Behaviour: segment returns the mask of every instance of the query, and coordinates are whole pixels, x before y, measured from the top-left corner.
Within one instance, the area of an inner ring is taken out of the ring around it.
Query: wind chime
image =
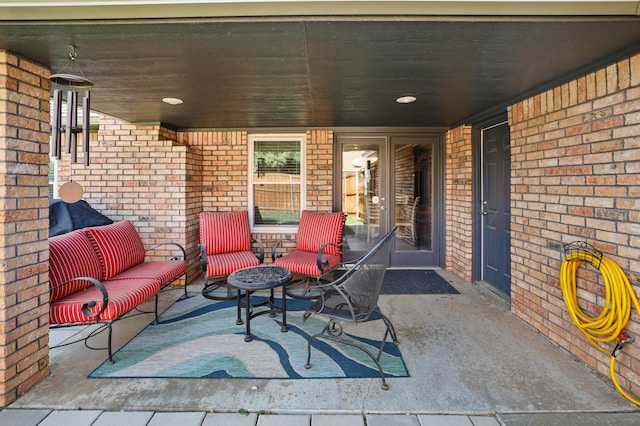
[[[81,143],[84,156],[84,165],[88,167],[90,159],[90,146],[89,142],[90,130],[90,89],[95,84],[83,76],[72,74],[73,67],[77,58],[77,53],[74,45],[70,45],[69,59],[70,63],[70,70],[67,74],[63,71],[50,75],[50,80],[54,85],[53,95],[52,128],[52,155],[58,159],[62,159],[63,150],[62,139],[64,134],[66,153],[70,155],[71,163],[77,163],[78,141],[78,135],[81,134]],[[78,184],[71,181],[62,185],[59,191],[60,198],[67,202],[77,202],[82,196],[82,187]],[[79,90],[84,90],[82,97],[82,125],[78,124]],[[66,101],[67,105],[66,124],[62,124],[63,96],[63,91],[66,91]]]

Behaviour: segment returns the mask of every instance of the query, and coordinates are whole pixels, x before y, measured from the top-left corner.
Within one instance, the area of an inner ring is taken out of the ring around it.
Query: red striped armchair
[[[248,267],[257,266],[264,261],[264,249],[260,239],[251,240],[248,211],[238,211],[236,212],[206,212],[200,213],[200,235],[201,269],[205,282],[202,294],[209,299],[220,300],[234,299],[237,294],[229,288],[226,281],[229,274],[237,270]],[[254,254],[252,244],[256,244],[259,251],[258,255]]]
[[[323,212],[315,212],[303,210],[299,224],[295,250],[284,255],[277,253],[278,248],[285,238],[278,240],[272,248],[272,259],[275,265],[286,268],[299,277],[287,286],[287,294],[291,297],[305,299],[316,299],[321,294],[315,288],[321,280],[342,262],[342,240],[346,215],[342,212],[331,213]]]

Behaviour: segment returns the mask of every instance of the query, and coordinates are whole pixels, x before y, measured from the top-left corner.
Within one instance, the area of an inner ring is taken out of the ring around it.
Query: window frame
[[[248,134],[249,153],[248,157],[248,210],[251,232],[267,233],[271,232],[276,233],[291,232],[295,233],[298,229],[298,225],[275,225],[271,224],[263,225],[256,225],[254,222],[255,218],[254,201],[254,172],[255,168],[254,159],[254,152],[255,142],[270,141],[290,141],[299,142],[300,146],[300,214],[305,209],[306,203],[306,142],[307,138],[305,133],[276,133],[272,134],[266,133]]]

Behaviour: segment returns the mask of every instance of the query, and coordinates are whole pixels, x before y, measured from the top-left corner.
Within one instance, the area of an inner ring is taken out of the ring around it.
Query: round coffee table
[[[250,320],[258,315],[269,314],[272,318],[278,313],[282,313],[283,323],[282,321],[281,332],[288,332],[286,321],[286,285],[291,281],[292,275],[290,271],[285,268],[274,266],[257,266],[238,270],[229,275],[227,281],[228,285],[238,290],[237,301],[238,299],[238,315],[237,324],[242,324],[241,311],[242,306],[246,307],[246,330],[245,341],[248,342],[252,341],[250,326]],[[267,301],[252,305],[250,299],[252,293],[259,290],[270,290],[270,295],[267,299]],[[281,305],[276,305],[274,298],[274,289],[278,287],[282,287],[282,298]],[[253,310],[258,307],[268,305],[268,309],[255,312]],[[246,302],[242,302],[242,296],[246,296]]]

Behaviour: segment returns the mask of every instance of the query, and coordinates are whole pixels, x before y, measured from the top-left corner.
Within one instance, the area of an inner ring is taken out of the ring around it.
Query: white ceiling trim
[[[191,0],[184,1],[170,0],[69,0],[65,1],[51,0],[23,0],[19,1],[0,1],[0,15],[4,21],[29,20],[37,21],[48,20],[142,19],[181,18],[295,16],[399,16],[403,15],[446,16],[640,16],[640,0],[563,0],[559,1],[541,0],[454,0],[432,1],[410,0],[399,1],[343,0]]]

